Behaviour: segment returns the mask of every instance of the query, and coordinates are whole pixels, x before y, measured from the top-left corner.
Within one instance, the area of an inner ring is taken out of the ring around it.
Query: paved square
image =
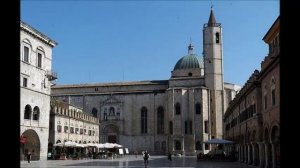
[[[84,168],[89,167],[87,168],[102,167],[110,168],[123,167],[131,167],[140,168],[145,167],[143,161],[142,156],[138,156],[137,158],[133,155],[129,155],[122,158],[110,159],[104,159],[82,160],[58,160],[36,161],[31,161],[31,163],[27,163],[26,161],[21,161],[21,167],[24,168],[30,167],[41,168],[52,168],[69,167]],[[166,156],[151,156],[149,160],[149,165],[146,167],[159,167],[161,168],[166,167],[170,167],[177,168],[175,167],[204,168],[257,168],[253,166],[248,166],[244,164],[237,162],[204,161],[197,161],[195,157],[172,157],[172,161],[169,161]]]

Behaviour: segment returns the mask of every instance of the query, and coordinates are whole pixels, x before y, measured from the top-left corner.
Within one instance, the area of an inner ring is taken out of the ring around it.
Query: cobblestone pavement
[[[23,168],[31,167],[40,168],[59,168],[63,167],[70,168],[76,167],[77,168],[94,168],[98,167],[113,168],[128,167],[141,168],[145,167],[143,160],[141,156],[136,157],[132,155],[128,155],[121,158],[111,159],[104,159],[82,160],[54,160],[36,161],[32,161],[29,163],[26,161],[21,161],[19,165]],[[179,168],[179,167],[198,168],[258,168],[254,166],[248,166],[244,164],[237,162],[232,162],[210,161],[196,161],[196,157],[172,157],[172,161],[169,161],[166,156],[151,156],[147,168],[154,167],[164,168],[168,167]]]

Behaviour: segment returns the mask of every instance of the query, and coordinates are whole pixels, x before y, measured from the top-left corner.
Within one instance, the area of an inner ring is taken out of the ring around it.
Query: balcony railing
[[[46,75],[49,81],[51,81],[57,79],[57,73],[53,71],[48,71],[47,70]]]

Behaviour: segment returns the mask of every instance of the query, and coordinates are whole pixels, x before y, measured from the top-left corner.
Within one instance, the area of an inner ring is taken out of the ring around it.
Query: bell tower
[[[210,134],[212,138],[222,138],[223,132],[223,120],[222,122],[224,111],[224,93],[223,70],[223,63],[222,40],[222,28],[220,23],[217,23],[214,14],[212,6],[211,9],[209,18],[208,23],[204,24],[203,31],[203,45],[204,63],[205,85],[209,88],[210,92],[210,98],[209,102],[210,106],[210,119],[209,123],[210,127]]]

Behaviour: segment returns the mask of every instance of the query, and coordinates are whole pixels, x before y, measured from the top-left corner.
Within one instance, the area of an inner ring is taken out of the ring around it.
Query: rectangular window
[[[43,54],[39,53],[38,54],[37,67],[41,68],[42,66],[42,55]]]
[[[84,134],[86,134],[86,129],[84,129]]]
[[[80,129],[80,133],[82,136],[83,132],[83,129]]]
[[[271,93],[272,97],[272,105],[274,106],[276,102],[275,99],[275,89],[272,89],[272,93],[271,91],[272,95]]]
[[[205,133],[208,133],[208,121],[205,121],[204,123],[204,127]]]
[[[23,78],[23,87],[27,87],[27,78]]]
[[[74,127],[70,127],[70,133],[74,133]]]
[[[68,126],[64,126],[64,132],[67,133],[68,133]]]
[[[90,129],[88,132],[89,137],[90,136],[92,135],[92,131]]]
[[[57,125],[57,132],[61,133],[60,132],[62,131],[62,126],[61,125]]]
[[[29,62],[29,48],[26,46],[24,46],[24,60],[25,62]]]
[[[75,134],[78,134],[79,130],[78,128],[75,128]]]

